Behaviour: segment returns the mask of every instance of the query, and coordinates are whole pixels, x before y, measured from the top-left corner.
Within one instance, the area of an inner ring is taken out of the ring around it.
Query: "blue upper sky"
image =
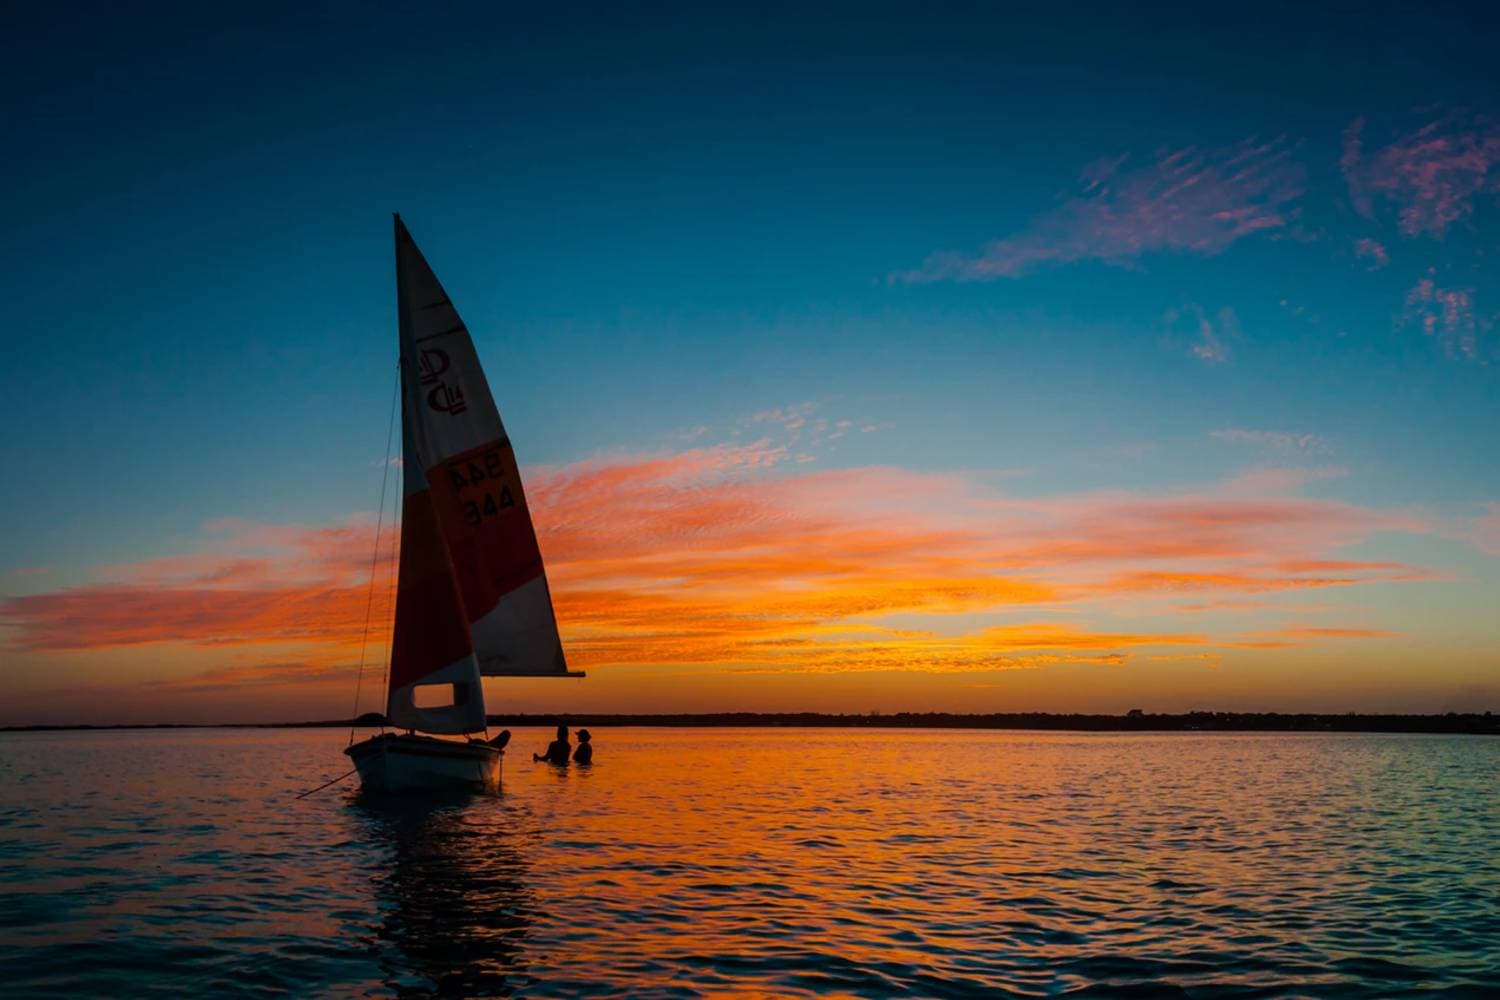
[[[1496,447],[1500,138],[1492,32],[1469,5],[1220,8],[1103,4],[691,8],[324,4],[12,11],[4,42],[4,342],[0,570],[48,565],[64,575],[181,549],[213,518],[312,522],[374,507],[395,351],[390,212],[400,211],[474,332],[523,465],[562,464],[601,453],[670,450],[700,425],[716,438],[746,437],[749,414],[804,403],[881,432],[850,436],[816,456],[820,465],[1015,471],[1012,493],[1175,489],[1225,478],[1248,465],[1315,464],[1343,469],[1305,490],[1369,506],[1472,518],[1500,495]]]

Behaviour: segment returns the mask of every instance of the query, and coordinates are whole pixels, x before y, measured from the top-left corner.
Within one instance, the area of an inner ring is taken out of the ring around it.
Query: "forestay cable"
[[[390,473],[390,461],[396,408],[399,397],[401,369],[398,363],[389,416],[385,456],[382,461],[382,480],[377,518],[377,528],[372,554],[367,593],[367,607],[361,642],[356,688],[351,716],[351,725],[348,744],[353,745],[355,734],[369,629],[372,615],[376,571],[379,558],[383,523],[384,505]]]

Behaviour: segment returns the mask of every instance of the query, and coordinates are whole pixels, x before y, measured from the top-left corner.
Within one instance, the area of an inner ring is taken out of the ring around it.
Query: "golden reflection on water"
[[[424,803],[365,799],[346,786],[299,801],[291,796],[338,772],[338,740],[326,731],[70,734],[0,737],[0,941],[18,986],[88,993],[141,992],[147,985],[190,991],[402,995],[714,993],[960,994],[1043,995],[1092,986],[1106,994],[1132,986],[1385,996],[1432,987],[1500,988],[1500,863],[1491,838],[1500,814],[1500,740],[1394,736],[1068,734],[865,730],[595,730],[596,764],[559,770],[528,759],[551,738],[546,729],[516,731],[499,796]]]

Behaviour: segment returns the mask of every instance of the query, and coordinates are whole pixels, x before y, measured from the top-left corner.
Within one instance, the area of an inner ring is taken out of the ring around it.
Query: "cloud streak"
[[[0,603],[0,619],[17,628],[16,644],[22,649],[60,651],[108,648],[163,642],[230,646],[299,643],[348,648],[356,647],[364,628],[371,549],[375,536],[375,520],[360,516],[330,526],[272,525],[224,519],[205,526],[206,541],[193,553],[101,567],[97,583],[6,599]],[[389,617],[388,564],[383,559],[374,597],[378,614]],[[387,524],[384,537],[393,538]]]
[[[1248,236],[1283,229],[1296,220],[1305,186],[1304,171],[1284,137],[1265,142],[1250,139],[1221,149],[1185,148],[1161,152],[1149,161],[1135,166],[1128,157],[1098,162],[1083,170],[1078,191],[1055,208],[1033,219],[1023,231],[997,240],[972,253],[946,252],[933,254],[919,267],[892,276],[902,282],[981,281],[1018,277],[1041,267],[1093,259],[1124,267],[1147,253],[1170,252],[1213,255]]]
[[[1229,428],[1211,432],[1210,436],[1222,441],[1259,448],[1286,454],[1315,455],[1327,454],[1331,450],[1327,440],[1317,434],[1281,432],[1240,428]]]
[[[1357,258],[1368,261],[1367,270],[1374,271],[1383,268],[1389,264],[1389,254],[1385,246],[1375,239],[1369,237],[1356,239],[1353,244],[1354,252]]]
[[[1211,365],[1227,363],[1231,355],[1231,343],[1240,340],[1242,336],[1237,315],[1231,307],[1222,307],[1212,318],[1200,305],[1189,303],[1182,307],[1168,310],[1162,318],[1173,339],[1185,330],[1192,339],[1188,351],[1199,360]]]
[[[1490,555],[1500,556],[1500,502],[1492,502],[1485,503],[1485,513],[1472,519],[1469,530],[1464,534],[1477,548]]]
[[[1066,663],[1123,665],[1134,650],[1246,648],[1248,639],[1190,629],[1100,630],[1088,622],[1126,606],[1169,616],[1234,595],[1267,596],[1432,578],[1420,566],[1340,558],[1338,550],[1386,531],[1428,532],[1422,518],[1294,494],[1307,475],[1244,477],[1203,490],[1160,495],[1113,491],[1017,498],[996,491],[983,476],[910,472],[885,466],[811,472],[768,441],[588,461],[531,473],[530,490],[570,660],[579,667],[676,664],[735,670],[934,671],[1014,670]],[[287,647],[307,649],[308,682],[326,683],[331,671],[351,669],[363,629],[372,524],[366,517],[325,526],[216,522],[196,552],[103,568],[97,582],[0,602],[15,648],[39,655],[172,643],[241,650],[266,662],[226,668],[180,683],[290,683]],[[372,647],[381,648],[389,621],[388,580],[378,579]],[[1311,631],[1260,640],[1277,648],[1320,637]]]
[[[1415,326],[1439,344],[1447,357],[1472,361],[1481,360],[1482,354],[1479,336],[1480,327],[1475,315],[1472,288],[1441,287],[1437,284],[1435,272],[1430,270],[1427,276],[1419,280],[1406,294],[1400,324],[1405,327]]]
[[[1410,131],[1396,133],[1388,143],[1367,151],[1365,140],[1365,120],[1357,117],[1344,132],[1344,152],[1340,161],[1352,204],[1364,216],[1374,219],[1376,198],[1396,209],[1399,230],[1408,237],[1423,235],[1441,239],[1453,225],[1472,216],[1478,198],[1500,192],[1500,124],[1487,117],[1453,111]]]

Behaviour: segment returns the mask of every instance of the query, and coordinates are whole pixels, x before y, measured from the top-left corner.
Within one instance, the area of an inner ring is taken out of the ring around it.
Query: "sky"
[[[526,480],[574,680],[487,680],[491,712],[822,711],[1484,711],[1500,705],[1500,95],[1486,15],[1466,5],[1267,6],[981,5],[523,8],[330,3],[242,8],[65,5],[12,12],[2,45],[5,218],[0,518],[0,724],[325,719],[377,708],[389,627],[390,507],[380,505],[397,340],[390,212],[399,211],[471,329]]]

